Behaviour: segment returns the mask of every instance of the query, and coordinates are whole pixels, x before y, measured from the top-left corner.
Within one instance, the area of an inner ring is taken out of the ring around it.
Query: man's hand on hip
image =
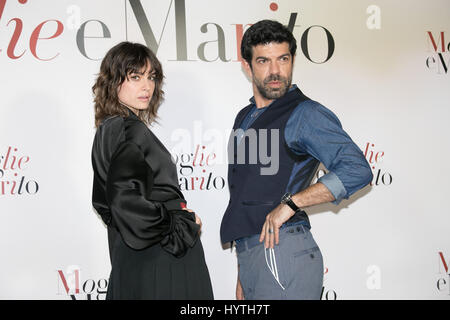
[[[261,234],[259,240],[261,242],[265,241],[264,248],[273,248],[275,244],[279,245],[279,230],[282,224],[294,215],[294,211],[288,206],[284,204],[280,204],[266,216],[266,219],[261,231]]]

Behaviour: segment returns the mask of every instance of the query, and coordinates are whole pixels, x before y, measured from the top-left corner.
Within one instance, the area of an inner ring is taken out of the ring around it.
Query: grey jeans
[[[236,248],[239,267],[239,277],[244,293],[245,300],[278,300],[282,299],[289,300],[320,300],[323,282],[323,260],[322,255],[309,229],[300,224],[280,229],[279,238],[279,245],[275,245],[273,251],[264,248],[264,243],[258,243],[259,235],[255,235],[245,239],[236,244]]]

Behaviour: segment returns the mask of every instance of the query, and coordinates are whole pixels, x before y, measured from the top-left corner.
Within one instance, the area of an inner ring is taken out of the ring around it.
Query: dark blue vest
[[[248,138],[251,134],[245,135],[238,146],[236,135],[232,133],[229,141],[228,150],[230,163],[228,169],[228,183],[230,194],[230,200],[221,224],[221,242],[226,243],[244,237],[260,233],[267,214],[279,204],[282,196],[286,192],[294,167],[301,167],[305,164],[302,170],[308,177],[303,177],[300,184],[296,183],[295,192],[305,189],[311,182],[314,173],[320,162],[307,155],[297,156],[287,146],[284,135],[285,126],[292,112],[300,103],[309,100],[297,87],[273,102],[253,123],[246,132],[254,131],[253,138]],[[264,154],[274,159],[272,152],[279,152],[279,165],[277,173],[273,175],[267,175],[261,174],[261,169],[270,167],[273,163],[267,164]],[[250,112],[252,105],[248,105],[238,113],[232,131],[238,129],[245,116]],[[273,133],[278,131],[278,150],[271,150],[271,142]],[[307,219],[306,213],[302,211],[290,219]],[[242,150],[245,154],[245,162],[239,160]],[[261,146],[266,148],[262,150],[263,159],[259,155]],[[297,172],[296,177],[302,176],[302,172]],[[251,160],[256,153],[256,162]],[[265,129],[263,135],[261,129]],[[254,140],[256,136],[256,144]]]

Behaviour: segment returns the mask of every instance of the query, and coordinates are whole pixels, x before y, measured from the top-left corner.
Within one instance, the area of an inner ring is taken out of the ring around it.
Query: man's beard
[[[272,74],[270,75],[262,81],[253,76],[253,80],[259,92],[265,99],[272,100],[282,97],[287,91],[290,88],[292,80],[292,74],[288,77],[283,77],[279,75]],[[272,88],[267,84],[272,81],[280,81],[282,85],[278,88]]]

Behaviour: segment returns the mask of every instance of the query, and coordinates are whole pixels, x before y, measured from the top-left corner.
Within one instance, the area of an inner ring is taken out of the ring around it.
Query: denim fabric
[[[321,252],[308,228],[298,225],[294,225],[280,230],[280,238],[279,245],[275,246],[274,251],[276,259],[276,267],[279,278],[279,284],[271,272],[266,261],[265,250],[268,258],[268,249],[264,249],[264,243],[258,244],[246,250],[246,241],[253,242],[253,237],[259,237],[259,235],[253,236],[246,240],[239,242],[238,246],[240,247],[237,254],[239,266],[239,276],[246,300],[319,300],[321,294],[323,283],[323,260]]]
[[[334,203],[337,204],[344,198],[346,199],[354,193],[369,183],[373,177],[371,169],[362,151],[352,140],[348,134],[344,131],[340,122],[334,113],[316,101],[310,100],[298,105],[291,115],[286,125],[285,132],[285,136],[287,144],[292,151],[300,155],[307,154],[312,156],[320,161],[330,172],[323,176],[318,181],[324,184],[335,197]]]
[[[348,197],[369,183],[373,178],[371,170],[362,152],[343,129],[341,123],[334,113],[316,101],[309,100],[299,104],[292,113],[286,125],[284,134],[287,145],[295,154],[309,154],[323,163],[329,172],[317,180],[325,185],[334,196],[333,204],[339,204],[341,200]],[[249,101],[254,105],[239,127],[245,131],[268,107],[257,109],[253,96]],[[297,192],[297,188],[298,172],[302,170],[303,163],[299,163],[294,169],[286,192]],[[294,84],[288,91],[294,90],[298,87]]]

